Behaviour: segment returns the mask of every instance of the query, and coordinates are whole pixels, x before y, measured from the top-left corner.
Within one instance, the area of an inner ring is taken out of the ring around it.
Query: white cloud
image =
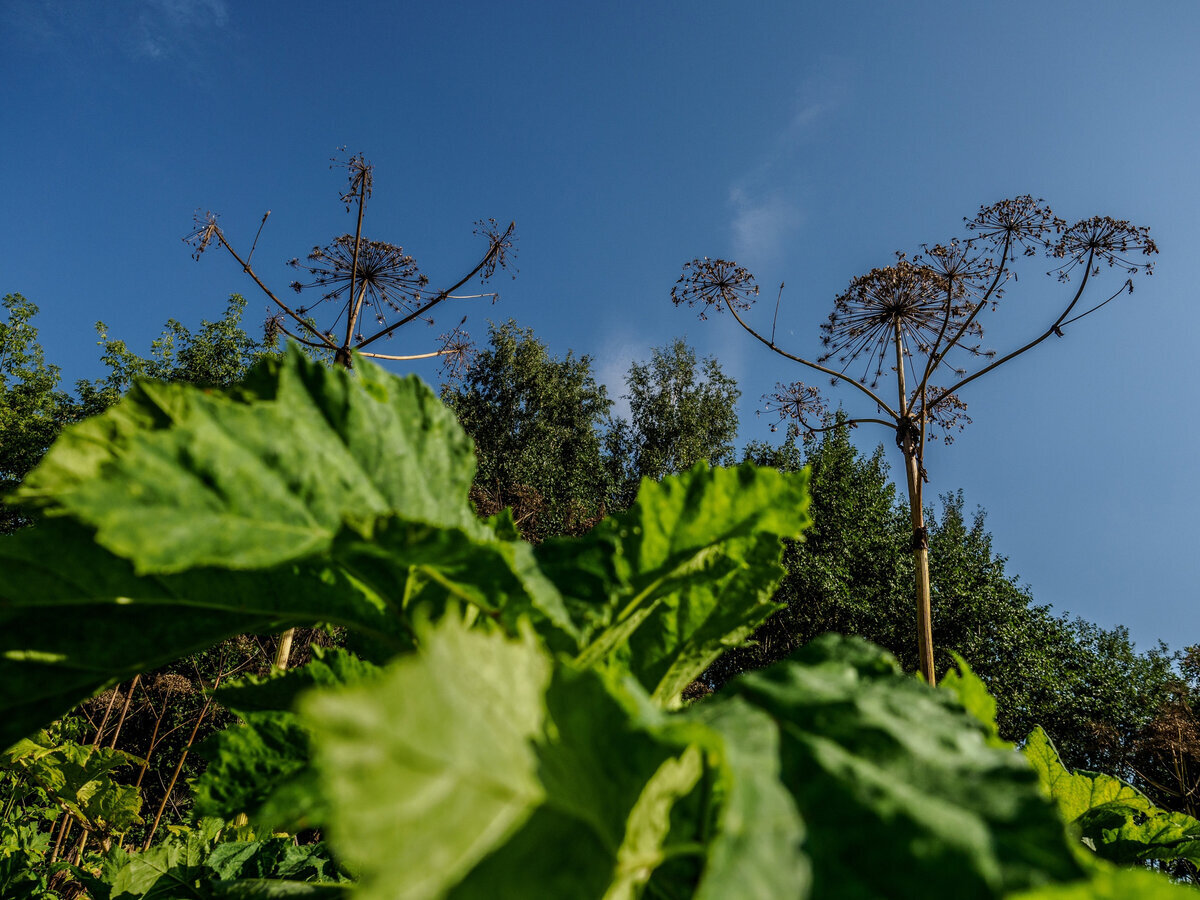
[[[117,50],[134,57],[159,60],[176,59],[191,64],[202,58],[206,40],[226,29],[229,23],[229,13],[225,0],[106,0],[96,3],[61,0],[41,0],[37,2],[15,4],[4,12],[4,24],[10,32],[43,47],[56,47],[77,55],[81,49],[102,53]]]
[[[772,264],[785,252],[788,241],[803,223],[804,217],[796,198],[802,186],[801,149],[811,138],[822,118],[837,107],[844,92],[843,80],[835,75],[841,67],[835,62],[827,62],[824,68],[830,72],[806,80],[797,91],[793,107],[755,164],[734,181],[728,194],[732,215],[730,227],[734,259],[751,268]]]

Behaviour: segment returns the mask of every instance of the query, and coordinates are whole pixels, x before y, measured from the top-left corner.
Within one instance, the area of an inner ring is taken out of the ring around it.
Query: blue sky
[[[818,326],[850,279],[906,250],[953,237],[980,205],[1029,192],[1070,221],[1101,213],[1150,226],[1161,250],[1156,273],[1100,313],[964,392],[974,422],[952,447],[929,451],[930,492],[964,489],[968,507],[984,506],[996,546],[1038,601],[1107,625],[1126,624],[1141,647],[1200,643],[1194,358],[1200,327],[1191,269],[1200,237],[1197,213],[1200,8],[1180,0],[1143,9],[1117,2],[1002,3],[562,2],[315,3],[214,0],[6,1],[0,4],[0,84],[5,85],[0,152],[0,293],[21,292],[39,305],[43,343],[68,380],[100,375],[94,321],[143,351],[170,316],[192,325],[219,315],[230,292],[247,296],[252,322],[266,316],[265,302],[229,259],[213,254],[193,263],[182,241],[196,208],[214,209],[234,244],[248,247],[264,210],[273,211],[254,258],[267,281],[283,289],[295,275],[282,263],[354,227],[337,200],[344,178],[327,164],[341,145],[376,164],[366,235],[404,245],[437,285],[451,280],[482,252],[471,223],[483,216],[518,222],[518,277],[499,280],[500,302],[444,312],[439,326],[469,312],[468,330],[482,337],[488,317],[531,325],[556,353],[588,353],[615,395],[628,364],[679,335],[716,357],[743,389],[742,440],[769,437],[760,395],[804,374],[756,346],[725,317],[702,322],[667,299],[683,262],[700,255],[733,257],[753,270],[768,297],[786,280],[778,332],[798,354],[818,353]],[[988,346],[1008,350],[1052,321],[1063,291],[1033,265],[989,320]],[[391,342],[389,352],[420,352],[440,327]],[[892,435],[861,429],[857,439],[867,449]],[[769,327],[770,299],[753,319]]]

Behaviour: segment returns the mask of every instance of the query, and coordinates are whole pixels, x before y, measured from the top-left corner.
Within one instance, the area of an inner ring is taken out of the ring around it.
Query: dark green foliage
[[[151,343],[150,357],[143,357],[131,351],[123,340],[109,338],[107,325],[98,321],[95,326],[103,349],[101,359],[110,372],[104,378],[91,381],[81,380],[76,385],[85,416],[98,414],[117,402],[137,379],[152,379],[206,386],[228,387],[240,381],[256,361],[279,352],[274,344],[255,340],[241,326],[247,302],[241,295],[230,295],[224,314],[216,321],[203,320],[198,332],[194,333],[176,319],[169,319],[163,333]]]
[[[511,321],[489,329],[489,347],[479,354],[465,378],[444,388],[441,396],[475,444],[478,469],[472,499],[482,515],[491,515],[511,506],[522,535],[535,543],[553,535],[583,533],[605,514],[612,484],[603,460],[599,430],[611,405],[603,385],[596,384],[589,356],[554,358],[532,331]]]
[[[614,506],[625,509],[635,498],[641,479],[661,480],[664,476],[687,470],[702,460],[716,467],[733,463],[738,423],[735,405],[740,394],[733,379],[725,375],[714,357],[707,358],[698,366],[695,351],[681,338],[664,347],[652,349],[649,363],[633,362],[625,379],[630,409],[630,421],[619,418],[610,422],[605,435],[608,462],[614,474]]]
[[[64,426],[80,418],[81,412],[75,399],[58,387],[61,380],[59,367],[46,364],[36,327],[31,323],[39,308],[19,294],[8,294],[2,301],[8,320],[0,323],[0,534],[7,534],[30,523],[27,515],[3,502],[38,462]]]

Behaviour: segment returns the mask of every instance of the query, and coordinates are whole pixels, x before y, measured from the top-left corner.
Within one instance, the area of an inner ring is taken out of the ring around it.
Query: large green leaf
[[[566,647],[575,648],[574,629],[556,587],[539,572],[528,544],[504,538],[475,518],[467,498],[474,463],[469,441],[429,389],[414,378],[399,379],[364,361],[354,374],[325,369],[293,349],[285,359],[261,363],[242,387],[226,391],[144,382],[107,413],[67,430],[20,492],[25,502],[41,507],[47,519],[38,527],[0,540],[0,746],[28,733],[95,690],[240,632],[270,630],[324,620],[349,626],[391,653],[412,646],[407,618],[414,603],[442,605],[450,598],[477,604],[513,629],[523,614]]]
[[[715,730],[723,740],[723,757],[717,785],[724,797],[710,840],[703,876],[693,900],[721,900],[734,896],[746,900],[771,900],[806,896],[811,879],[811,864],[801,849],[804,829],[794,801],[780,779],[780,741],[778,728],[769,715],[738,698],[726,701],[702,704],[687,714]]]
[[[382,679],[365,687],[313,693],[301,705],[314,734],[315,756],[332,807],[328,830],[332,843],[361,876],[364,897],[525,898],[535,896],[637,898],[666,863],[690,856],[697,878],[705,868],[710,840],[718,850],[704,874],[712,897],[740,880],[763,888],[751,896],[767,897],[780,884],[798,894],[804,883],[797,814],[776,776],[778,760],[770,718],[742,706],[717,715],[712,725],[702,719],[662,713],[634,679],[560,663],[551,672],[550,659],[530,635],[514,642],[500,634],[468,629],[454,616],[422,628],[417,653],[394,662]],[[742,726],[750,732],[744,750],[729,748]],[[756,853],[743,862],[738,851],[752,843]],[[749,871],[765,860],[774,872]],[[718,812],[714,797],[731,798]]]
[[[954,697],[903,675],[890,655],[859,640],[828,635],[808,645],[790,660],[736,681],[720,696],[740,697],[770,714],[781,728],[782,775],[806,823],[813,868],[813,898],[994,897],[1046,881],[1065,881],[1083,875],[1069,850],[1061,822],[1040,791],[1036,776],[1017,753],[988,746],[986,728],[961,709]]]
[[[578,659],[585,666],[609,660],[632,672],[662,706],[679,707],[681,690],[726,650],[744,639],[778,607],[770,599],[783,574],[781,538],[796,539],[808,525],[807,471],[786,474],[746,465],[730,469],[712,469],[700,463],[690,471],[655,482],[644,480],[637,500],[628,511],[603,521],[582,539],[550,541],[537,548],[538,562],[560,589],[587,642]]]
[[[362,897],[413,898],[439,896],[526,819],[543,798],[532,741],[546,716],[543,695],[549,675],[549,661],[529,634],[519,641],[468,629],[451,613],[439,629],[423,628],[419,655],[401,658],[375,684],[312,694],[300,706],[315,736],[316,762],[332,805],[328,833],[336,849],[361,876]]]
[[[89,828],[106,833],[122,833],[132,825],[140,823],[141,796],[136,788],[118,783],[110,776],[114,770],[142,761],[120,750],[83,745],[70,741],[55,742],[43,731],[33,738],[22,740],[0,755],[0,767],[22,771],[32,784],[42,788],[50,798],[75,816]]]
[[[1027,738],[1023,750],[1024,754],[1038,774],[1043,788],[1058,806],[1065,822],[1074,822],[1087,811],[1108,804],[1114,803],[1144,812],[1153,810],[1153,804],[1142,792],[1115,777],[1098,773],[1082,772],[1072,773],[1063,766],[1057,751],[1049,737],[1041,727],[1037,727]]]
[[[369,535],[376,520],[399,510],[409,519],[447,527],[475,525],[465,500],[474,472],[469,440],[429,388],[415,378],[399,379],[368,363],[359,366],[357,376],[310,361],[293,345],[284,360],[264,360],[241,387],[228,391],[204,390],[177,383],[139,382],[114,409],[64,432],[38,468],[26,480],[18,495],[43,506],[48,514],[67,514],[96,528],[96,540],[143,572],[176,572],[202,566],[259,569],[302,558],[329,548],[344,525]]]
[[[1166,811],[1156,807],[1142,792],[1118,778],[1100,773],[1066,770],[1049,736],[1039,727],[1029,734],[1023,751],[1038,773],[1044,789],[1058,805],[1065,821],[1074,825],[1090,847],[1102,858],[1118,863],[1187,858],[1200,865],[1200,821],[1183,813]]]

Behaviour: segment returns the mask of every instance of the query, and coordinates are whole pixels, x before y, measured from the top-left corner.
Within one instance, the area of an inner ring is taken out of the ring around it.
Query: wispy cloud
[[[3,12],[3,22],[9,33],[33,44],[77,54],[81,49],[100,54],[115,51],[135,59],[173,60],[193,64],[202,56],[205,43],[227,29],[230,19],[226,0],[106,0],[94,3],[75,0],[41,0],[37,2],[10,4]]]
[[[802,186],[803,174],[800,163],[801,149],[810,139],[823,117],[838,106],[845,91],[840,64],[827,60],[821,76],[807,79],[797,90],[792,108],[754,165],[734,181],[729,190],[729,202],[732,214],[730,225],[733,253],[738,261],[753,268],[773,262],[784,252],[787,241],[803,223],[804,217],[797,196]]]
[[[228,11],[224,0],[140,0],[138,14],[133,26],[131,49],[136,54],[155,59],[165,58],[194,49],[198,38],[202,38],[214,31],[225,28],[228,22]]]

